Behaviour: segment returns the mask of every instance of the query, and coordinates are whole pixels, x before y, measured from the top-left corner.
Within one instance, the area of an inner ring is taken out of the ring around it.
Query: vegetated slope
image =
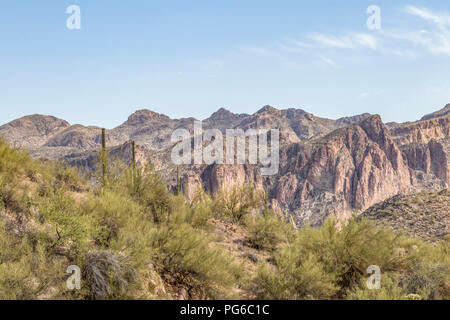
[[[412,237],[416,237],[431,241],[435,241],[443,239],[449,235],[450,229],[450,190],[446,189],[438,192],[430,192],[426,191],[419,193],[403,196],[396,196],[374,206],[365,211],[362,215],[370,219],[376,221],[377,225],[389,226],[397,232],[404,232]]]
[[[267,209],[267,197],[251,184],[237,186],[217,192],[213,199],[199,188],[191,200],[168,192],[164,182],[150,167],[135,170],[127,164],[110,162],[105,185],[99,183],[101,177],[93,176],[89,182],[72,168],[53,162],[32,160],[25,152],[11,149],[0,140],[0,299],[200,299],[223,298],[304,299],[450,299],[449,241],[444,239],[432,246],[419,240],[398,237],[388,229],[378,228],[366,220],[353,219],[340,227],[333,219],[326,220],[322,227],[296,230],[288,216]],[[385,281],[381,290],[367,290],[365,269],[370,265],[380,265]],[[66,268],[77,264],[82,270],[82,290],[68,291]]]
[[[450,104],[447,104],[444,108],[440,110],[425,116],[420,120],[429,120],[431,119],[445,116],[450,115]]]

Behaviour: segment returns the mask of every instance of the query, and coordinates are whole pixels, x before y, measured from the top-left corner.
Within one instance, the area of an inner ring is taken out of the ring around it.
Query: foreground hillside
[[[449,235],[450,229],[450,190],[443,190],[438,192],[429,192],[425,191],[420,193],[403,196],[397,196],[376,205],[364,212],[364,216],[375,221],[379,225],[389,226],[398,232],[404,232],[413,237],[419,237],[431,241],[443,239]]]
[[[0,299],[255,299],[450,299],[450,243],[448,237],[432,244],[416,239],[397,236],[389,228],[384,229],[365,219],[351,219],[346,225],[329,218],[320,228],[306,227],[298,231],[290,218],[267,208],[267,197],[250,184],[218,191],[212,198],[199,189],[191,200],[167,192],[166,185],[151,168],[135,170],[124,164],[111,163],[104,181],[97,176],[82,177],[73,169],[54,162],[31,159],[26,152],[11,149],[5,142],[0,142]],[[383,272],[381,290],[369,290],[366,285],[367,275],[365,271],[369,265],[378,265]],[[81,290],[69,291],[66,285],[67,267],[75,264],[81,268]]]

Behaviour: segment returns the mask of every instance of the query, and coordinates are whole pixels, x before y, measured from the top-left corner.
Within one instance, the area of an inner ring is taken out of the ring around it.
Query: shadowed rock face
[[[225,129],[279,129],[281,136],[280,168],[277,175],[263,178],[257,165],[202,165],[182,166],[180,170],[186,194],[191,197],[196,188],[201,187],[212,193],[226,187],[251,181],[258,187],[269,192],[272,208],[291,212],[299,225],[309,222],[319,224],[330,214],[343,218],[349,217],[354,209],[366,209],[375,204],[397,195],[423,190],[439,190],[450,186],[450,116],[447,112],[448,106],[418,122],[385,126],[379,116],[366,114],[334,120],[320,118],[300,109],[278,110],[268,105],[252,115],[234,113],[222,108],[203,122],[203,129],[216,128],[225,133]],[[95,168],[101,141],[101,129],[96,127],[72,126],[63,120],[46,116],[29,116],[0,127],[0,135],[13,144],[20,139],[33,156],[64,160],[70,164],[87,170]],[[184,128],[193,133],[194,118],[172,119],[164,115],[147,110],[140,110],[133,114],[121,126],[107,131],[107,143],[112,156],[121,158],[127,162],[131,160],[130,139],[137,142],[138,162],[151,161],[159,172],[167,179],[169,185],[175,184],[176,168],[170,161],[171,144],[170,137],[175,129]]]
[[[403,152],[408,162],[409,167],[415,171],[415,177],[417,183],[434,190],[450,186],[450,113],[445,112],[449,110],[450,105],[447,105],[444,109],[425,117],[421,121],[400,125],[391,130],[394,140]]]
[[[281,176],[272,192],[273,199],[281,209],[285,209],[295,213],[298,224],[309,220],[314,224],[320,224],[330,213],[344,218],[348,216],[354,208],[364,209],[375,203],[400,193],[407,193],[411,188],[410,172],[401,152],[395,144],[388,130],[381,121],[380,116],[373,116],[356,125],[338,130],[327,136],[308,143],[290,145],[282,154]]]

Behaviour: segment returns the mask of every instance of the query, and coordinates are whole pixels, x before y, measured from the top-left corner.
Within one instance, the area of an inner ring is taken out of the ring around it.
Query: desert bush
[[[95,251],[87,254],[85,258],[82,273],[84,282],[86,283],[89,289],[89,298],[96,300],[115,299],[122,299],[129,298],[132,292],[132,287],[137,281],[137,272],[127,263],[125,259],[106,251]]]
[[[92,195],[86,200],[82,206],[82,211],[94,221],[94,225],[98,226],[94,235],[95,241],[100,248],[104,249],[108,249],[114,252],[126,252],[131,266],[139,271],[152,261],[153,253],[153,235],[156,231],[152,217],[147,214],[143,206],[132,199],[130,195],[121,193],[114,190],[107,189],[97,195]]]
[[[441,264],[443,265],[416,265],[413,270],[409,272],[401,278],[400,286],[409,294],[415,294],[426,300],[431,299],[429,300],[448,298],[448,294],[445,290],[449,279],[450,270],[448,265]]]
[[[389,230],[377,227],[371,222],[364,219],[357,219],[353,218],[346,225],[339,227],[334,219],[327,220],[321,228],[317,229],[307,228],[299,232],[296,246],[307,252],[315,252],[319,257],[328,272],[336,275],[337,284],[341,289],[341,296],[347,290],[360,282],[362,278],[366,276],[366,271],[369,265],[376,265],[380,267],[383,272],[392,272],[409,268],[417,261],[417,255],[413,253],[402,256],[398,255],[397,249],[405,246],[402,239]]]
[[[187,199],[180,195],[172,197],[172,208],[169,214],[169,220],[171,224],[179,224],[186,223],[190,225],[194,228],[206,228],[209,224],[209,220],[213,217],[213,213],[211,208],[209,202],[197,201],[193,201],[189,202]]]
[[[287,290],[285,284],[290,282],[294,283],[307,275],[298,275],[298,269],[286,267],[290,265],[301,267],[305,261],[314,261],[315,267],[315,275],[322,273],[322,279],[324,283],[319,282],[321,287],[330,289],[310,295],[315,298],[324,298],[328,293],[328,298],[345,298],[346,293],[360,285],[367,277],[366,271],[369,265],[378,265],[383,272],[398,272],[408,270],[418,262],[418,256],[416,252],[411,251],[402,256],[397,253],[397,248],[402,248],[413,243],[406,243],[399,237],[389,230],[376,227],[373,223],[363,219],[352,219],[345,225],[340,227],[334,219],[329,219],[319,228],[307,227],[297,232],[295,240],[289,247],[274,255],[275,275],[272,275],[272,282],[258,282],[264,284],[270,284],[269,288],[263,286],[263,291],[272,292],[274,298],[289,298],[295,299],[301,297],[307,297],[306,290],[301,285],[295,289]],[[338,288],[335,293],[329,288]],[[278,286],[284,289],[277,289]],[[282,294],[279,297],[275,294]]]
[[[4,209],[9,210],[14,212],[18,212],[25,213],[29,207],[31,199],[28,194],[28,188],[24,183],[20,184],[16,181],[13,181],[7,184],[5,182],[6,179],[3,179],[0,175],[0,206]]]
[[[230,218],[236,222],[241,222],[243,219],[254,211],[261,210],[265,204],[265,197],[264,192],[260,190],[252,183],[247,183],[242,186],[240,185],[236,185],[224,188],[214,195],[214,201],[212,205],[213,210],[216,216],[223,218]]]
[[[224,250],[216,246],[210,244],[212,239],[203,231],[195,229],[187,223],[177,224],[160,227],[155,239],[154,247],[158,250],[155,259],[163,274],[168,275],[173,279],[173,285],[182,284],[189,287],[194,290],[198,290],[204,292],[208,297],[217,298],[222,298],[228,295],[228,290],[235,285],[240,273],[238,265],[234,263],[232,258],[226,254]]]
[[[282,217],[271,210],[265,209],[262,214],[257,214],[247,219],[246,223],[246,227],[249,232],[249,244],[253,247],[260,250],[275,250],[280,243],[291,241],[294,235],[294,231],[291,225],[285,222],[283,217]]]
[[[369,289],[366,284],[364,280],[357,286],[356,286],[347,292],[346,297],[347,300],[408,300],[408,294],[399,284],[399,274],[393,274],[388,273],[382,274],[381,281],[381,289]],[[419,295],[416,299],[422,299]]]
[[[60,290],[60,286],[63,282],[65,268],[63,267],[64,259],[48,255],[45,246],[38,242],[34,241],[27,236],[19,238],[12,234],[7,232],[4,221],[0,221],[0,300],[31,300],[46,297],[49,291],[54,293],[47,298],[57,298]]]
[[[0,138],[0,173],[11,177],[19,175],[25,175],[26,171],[33,166],[37,166],[37,162],[34,162],[31,158],[26,152],[15,149],[10,148],[4,140]]]
[[[154,170],[154,168],[150,165],[146,165],[145,167],[136,169],[123,166],[120,168],[115,170],[117,176],[114,182],[110,181],[111,188],[130,194],[132,198],[145,208],[148,213],[152,216],[155,223],[159,223],[165,220],[171,208],[171,199],[164,181]]]
[[[94,228],[89,217],[81,214],[79,207],[75,205],[74,200],[64,192],[57,192],[52,196],[41,200],[39,206],[41,222],[47,225],[53,232],[52,242],[49,245],[49,249],[53,249],[57,247],[64,247],[73,254],[78,255],[87,248],[89,239],[94,232]]]
[[[327,272],[321,262],[311,253],[306,256],[299,256],[293,247],[284,249],[280,254],[275,254],[273,264],[266,263],[262,263],[258,268],[255,282],[258,298],[263,299],[287,300],[312,299],[327,299],[333,296],[337,290],[334,275]]]

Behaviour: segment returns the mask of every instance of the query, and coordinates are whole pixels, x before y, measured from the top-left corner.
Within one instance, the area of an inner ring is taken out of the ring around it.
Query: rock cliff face
[[[436,190],[450,186],[450,112],[450,104],[443,109],[430,115],[424,117],[422,121],[400,125],[391,130],[394,140],[403,152],[408,162],[409,167],[414,171],[417,184],[426,186],[427,188]]]
[[[449,106],[414,123],[384,125],[379,116],[366,114],[334,120],[320,118],[299,109],[280,110],[267,106],[252,115],[232,113],[222,108],[203,122],[203,129],[216,128],[225,133],[225,129],[279,129],[281,134],[280,168],[278,174],[268,177],[261,176],[258,165],[196,165],[179,167],[186,195],[192,197],[196,188],[201,187],[212,194],[222,188],[251,181],[256,187],[268,191],[273,208],[291,212],[299,225],[309,222],[319,225],[329,214],[347,219],[355,209],[363,210],[394,196],[424,190],[440,190],[450,187],[450,117]],[[12,144],[19,141],[23,147],[29,149],[33,156],[61,160],[78,167],[89,170],[96,166],[101,139],[100,128],[71,125],[65,121],[49,116],[29,116],[0,127],[0,135]],[[184,128],[193,133],[194,118],[172,119],[164,115],[147,110],[140,110],[130,116],[124,124],[107,132],[107,142],[112,157],[118,157],[128,162],[132,159],[130,140],[136,141],[138,148],[138,163],[150,161],[165,178],[170,186],[175,185],[176,167],[170,161],[171,144],[170,137],[175,129]]]
[[[309,220],[312,224],[320,224],[330,213],[344,218],[348,217],[355,208],[364,209],[380,201],[397,194],[410,192],[411,186],[411,179],[407,163],[398,147],[394,143],[389,131],[381,121],[380,116],[372,116],[358,124],[338,130],[327,136],[304,144],[292,144],[282,152],[281,163],[281,175],[272,192],[272,197],[280,208],[294,212],[298,223],[302,223]]]

